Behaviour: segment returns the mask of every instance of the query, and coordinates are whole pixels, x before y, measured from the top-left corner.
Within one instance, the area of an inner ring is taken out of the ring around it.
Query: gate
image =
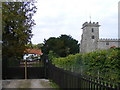
[[[42,67],[28,67],[27,71],[28,79],[38,79],[46,77],[45,76],[45,70],[44,69],[46,68]]]
[[[34,65],[35,66],[31,66],[31,62],[26,62],[30,65],[27,65],[27,79],[41,79],[46,78],[46,80],[48,76],[46,75],[48,75],[47,70],[48,59],[46,55],[45,57],[41,57],[43,58],[38,62],[42,64],[38,64],[36,65],[33,61]],[[20,64],[22,63],[19,64],[23,66],[15,67],[11,66],[13,67],[9,67],[8,62],[8,58],[6,57],[4,57],[2,61],[2,79],[25,79],[25,70],[24,63]]]
[[[5,70],[5,75],[4,73],[3,79],[24,79],[25,77],[25,68],[23,67],[8,67],[6,71]],[[27,78],[30,79],[40,79],[45,77],[45,70],[44,69],[46,68],[42,67],[27,67]]]
[[[25,67],[7,67],[3,66],[2,70],[3,68],[2,73],[2,78],[5,79],[25,79]],[[38,66],[36,67],[27,67],[27,79],[39,79],[46,78],[46,67],[45,69],[46,66],[43,62],[43,65],[39,67]]]

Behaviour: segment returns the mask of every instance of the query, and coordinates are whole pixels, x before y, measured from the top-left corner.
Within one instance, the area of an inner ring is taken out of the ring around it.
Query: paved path
[[[50,84],[49,80],[45,79],[28,79],[26,80],[23,79],[19,80],[3,80],[2,83],[2,87],[5,88],[52,88],[50,85]]]

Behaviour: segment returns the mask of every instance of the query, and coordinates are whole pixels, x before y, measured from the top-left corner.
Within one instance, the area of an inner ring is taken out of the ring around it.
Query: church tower
[[[98,48],[98,44],[99,34],[99,26],[100,26],[98,22],[94,23],[96,22],[90,23],[92,22],[85,22],[82,26],[83,31],[81,32],[83,32],[81,38],[80,51],[81,53],[85,53],[89,52],[94,51]]]

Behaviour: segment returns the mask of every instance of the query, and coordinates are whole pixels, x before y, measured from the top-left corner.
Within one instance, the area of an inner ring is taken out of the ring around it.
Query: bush
[[[120,49],[118,48],[110,48],[112,49],[104,50],[100,50],[93,52],[82,54],[79,53],[74,55],[70,55],[64,58],[62,57],[58,58],[54,58],[52,59],[52,63],[56,65],[57,67],[62,68],[66,70],[69,70],[73,72],[79,72],[85,74],[94,76],[98,77],[102,77],[109,80],[118,81],[120,77],[120,57],[119,52],[120,54]]]

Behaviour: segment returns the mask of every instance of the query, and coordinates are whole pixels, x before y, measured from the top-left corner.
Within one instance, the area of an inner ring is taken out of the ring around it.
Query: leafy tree
[[[38,43],[37,46],[38,49],[41,49],[43,47],[43,43]]]
[[[52,51],[49,51],[48,58],[49,56],[49,60],[51,60],[59,56],[55,55],[57,54]]]
[[[32,49],[40,49],[44,46],[43,45],[42,43],[36,44],[35,44],[30,43],[26,45],[27,48]]]
[[[26,44],[30,43],[32,36],[32,28],[35,24],[33,19],[32,18],[32,17],[36,11],[36,5],[35,7],[34,2],[3,2],[2,5],[2,27],[3,33],[2,31],[3,39],[3,54],[2,52],[3,56],[3,59],[7,57],[8,59],[12,58],[12,61],[15,62],[15,58],[16,59],[20,58],[23,54],[24,51],[26,47]]]
[[[51,51],[52,51],[58,55],[58,56],[63,57],[68,56],[66,55],[78,53],[79,49],[79,45],[77,40],[73,39],[71,36],[65,35],[61,35],[61,36],[56,38],[54,37],[49,38],[48,40],[44,40],[44,45],[42,49],[44,54],[48,55],[50,50]]]

